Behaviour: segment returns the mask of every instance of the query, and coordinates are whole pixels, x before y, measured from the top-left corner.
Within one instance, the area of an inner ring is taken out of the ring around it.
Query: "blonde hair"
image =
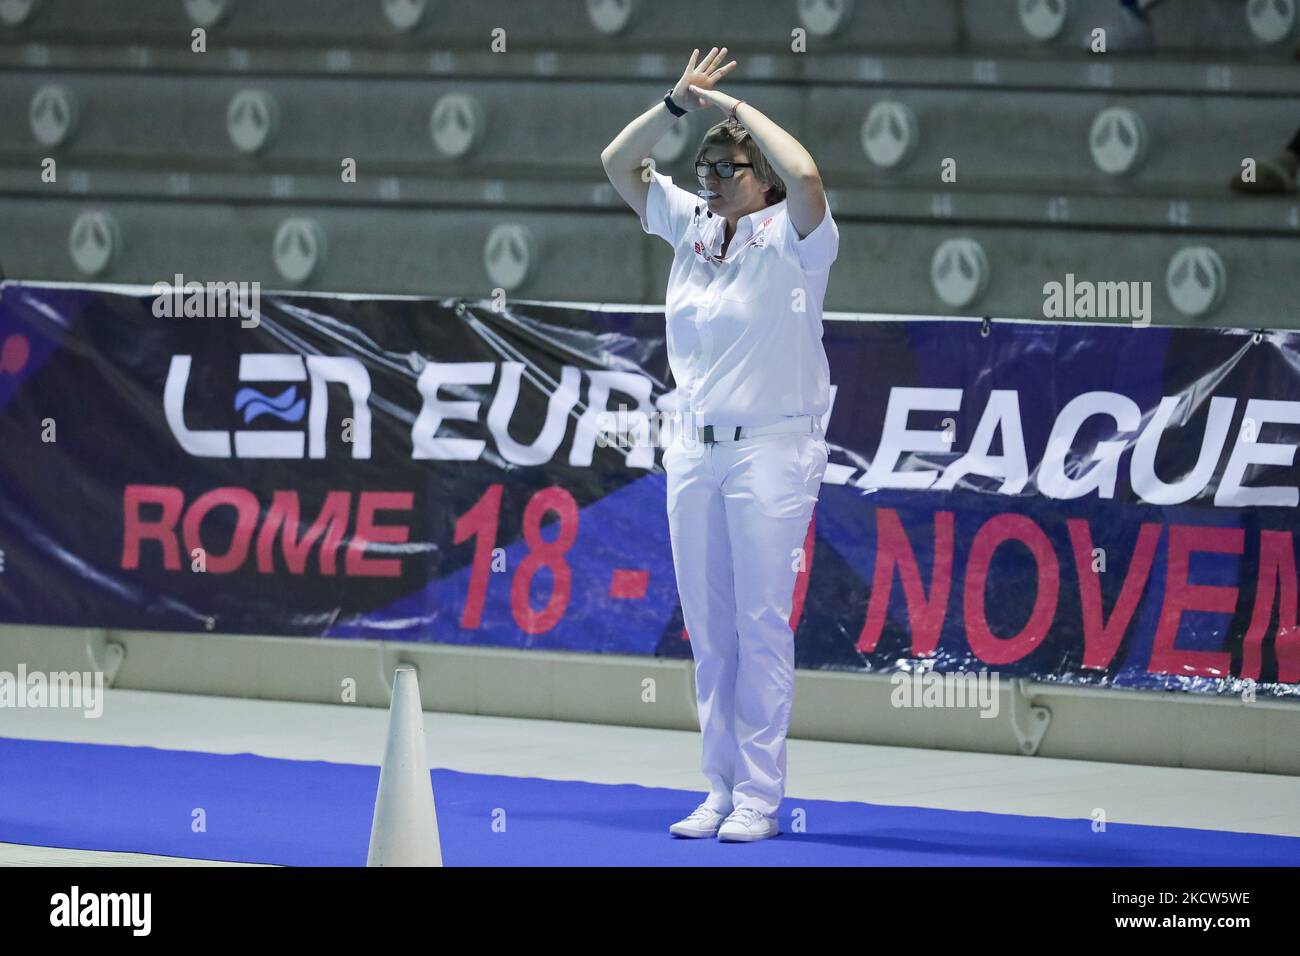
[[[786,199],[786,186],[767,160],[750,134],[739,122],[726,119],[709,129],[702,140],[696,156],[696,163],[700,160],[709,147],[714,145],[729,146],[739,146],[747,162],[753,164],[752,173],[767,186],[766,195],[769,206]]]

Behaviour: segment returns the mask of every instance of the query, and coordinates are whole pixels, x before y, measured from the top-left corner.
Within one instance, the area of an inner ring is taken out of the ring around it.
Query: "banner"
[[[401,640],[679,657],[689,656],[671,563],[661,454],[676,406],[660,311],[626,307],[254,293],[254,302],[177,277],[174,287],[112,288],[4,283],[0,295],[0,619],[18,623]],[[832,458],[799,562],[793,619],[798,667],[860,671],[994,671],[1045,681],[1300,698],[1295,541],[1300,425],[1300,336],[1290,332],[830,315],[824,324],[833,395],[825,422]]]

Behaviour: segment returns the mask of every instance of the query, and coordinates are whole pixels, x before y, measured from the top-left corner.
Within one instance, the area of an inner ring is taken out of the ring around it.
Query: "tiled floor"
[[[805,798],[1085,819],[1101,808],[1108,822],[1203,828],[1300,836],[1300,777],[1196,770],[796,740],[789,741],[786,811]],[[0,736],[140,746],[377,765],[382,757],[388,716],[383,709],[108,690],[102,717],[87,720],[78,710],[5,710]],[[560,722],[434,713],[424,715],[430,765],[467,772],[622,783],[703,791],[704,781],[698,770],[699,738],[695,733]],[[0,865],[142,865],[189,862],[172,858],[37,848],[0,843]]]

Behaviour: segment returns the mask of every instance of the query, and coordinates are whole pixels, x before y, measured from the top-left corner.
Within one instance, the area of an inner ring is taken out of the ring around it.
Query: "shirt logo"
[[[774,217],[768,217],[762,221],[756,229],[753,236],[740,246],[736,248],[730,257],[730,261],[734,261],[742,250],[750,246],[763,247],[767,244],[767,237],[766,228],[774,221]],[[698,239],[693,242],[693,252],[706,261],[720,263],[724,261],[712,255]]]

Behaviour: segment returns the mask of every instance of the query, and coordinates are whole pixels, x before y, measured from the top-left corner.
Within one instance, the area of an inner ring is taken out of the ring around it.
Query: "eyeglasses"
[[[719,179],[727,179],[732,177],[737,168],[752,168],[753,164],[733,162],[728,160],[724,160],[713,163],[702,161],[697,161],[696,168],[697,177],[703,179],[712,167]]]

